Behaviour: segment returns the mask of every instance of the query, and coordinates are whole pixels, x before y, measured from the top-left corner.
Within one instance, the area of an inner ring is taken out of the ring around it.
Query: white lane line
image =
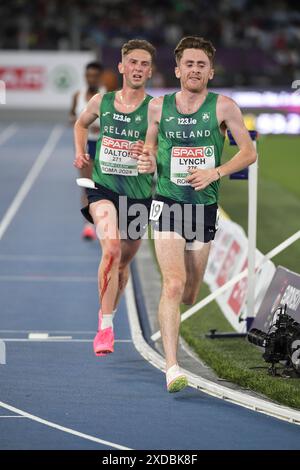
[[[28,255],[24,254],[16,255],[10,255],[0,254],[0,260],[7,261],[18,261],[41,262],[61,262],[65,263],[68,262],[72,262],[76,263],[78,262],[83,263],[88,262],[86,263],[93,262],[98,263],[99,261],[97,256],[83,256],[69,255],[71,256],[63,255],[55,255],[51,256],[47,255]]]
[[[93,283],[97,281],[97,276],[43,276],[39,275],[35,276],[29,275],[0,275],[0,281],[5,282],[68,282]]]
[[[40,173],[45,164],[51,155],[54,149],[63,133],[64,127],[56,125],[53,129],[50,135],[45,144],[26,177],[24,181],[11,204],[5,214],[0,223],[0,241],[10,224],[22,203],[30,190],[33,184]]]
[[[121,450],[133,450],[133,449],[108,441],[101,439],[97,437],[82,433],[75,430],[71,429],[41,418],[35,415],[33,415],[22,410],[14,407],[6,403],[0,401],[0,407],[1,407],[19,415],[39,423],[63,432],[94,442],[116,449]]]
[[[47,338],[34,339],[22,338],[1,338],[0,337],[1,341],[8,342],[27,342],[34,343],[43,342],[48,343],[53,342],[58,343],[56,342],[65,343],[92,343],[94,339],[68,339],[61,337],[63,338],[54,337],[56,338],[49,337]],[[114,342],[117,343],[132,343],[132,340],[123,340],[115,339]]]
[[[0,145],[2,145],[6,142],[17,132],[18,126],[15,124],[11,124],[0,133]]]

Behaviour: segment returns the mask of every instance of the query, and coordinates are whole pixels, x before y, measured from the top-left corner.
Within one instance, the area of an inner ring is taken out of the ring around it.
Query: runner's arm
[[[229,128],[240,150],[227,162],[217,168],[202,170],[191,170],[191,175],[186,178],[187,180],[195,190],[202,190],[212,182],[217,180],[222,177],[241,170],[256,161],[257,155],[247,129],[246,129],[241,111],[234,101],[224,96],[220,96],[220,100],[218,103],[218,108],[219,122],[224,123],[227,129]]]
[[[156,168],[157,138],[158,140],[158,129],[162,111],[163,97],[158,97],[160,98],[155,98],[150,101],[148,109],[148,125],[146,137],[143,152],[138,159],[138,169],[139,173],[154,173]]]
[[[83,112],[80,115],[74,126],[75,157],[74,164],[77,168],[83,168],[89,164],[90,156],[86,153],[86,149],[88,134],[88,128],[90,124],[96,120],[99,116],[99,110],[102,98],[102,95],[97,94],[91,98]]]

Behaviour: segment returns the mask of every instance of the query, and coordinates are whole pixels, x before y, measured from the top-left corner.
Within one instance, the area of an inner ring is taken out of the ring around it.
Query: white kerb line
[[[181,322],[184,321],[190,317],[195,313],[215,299],[224,292],[247,275],[248,273],[248,267],[241,272],[235,276],[226,283],[203,299],[191,308],[181,315]],[[271,259],[284,250],[300,238],[300,230],[294,234],[277,246],[267,253],[261,261],[261,262],[256,264],[256,269],[260,267],[267,261]],[[158,331],[151,336],[151,340],[155,341],[159,339],[161,335],[160,331]]]
[[[31,168],[24,181],[8,209],[5,214],[0,223],[0,241],[10,224],[22,203],[42,169],[52,153],[60,138],[63,132],[63,126],[56,125],[53,129],[50,135],[32,167]]]

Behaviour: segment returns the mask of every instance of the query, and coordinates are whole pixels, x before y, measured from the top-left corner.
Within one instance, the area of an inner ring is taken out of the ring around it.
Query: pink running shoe
[[[100,308],[99,314],[99,318],[98,331],[94,339],[93,345],[94,347],[94,351],[96,356],[104,356],[107,354],[114,352],[114,333],[112,328],[110,327],[103,330],[101,330],[101,327],[102,313]]]
[[[84,229],[83,227],[82,235],[81,235],[83,239],[88,240],[96,240],[97,238],[95,230],[93,225],[91,224],[85,224]]]

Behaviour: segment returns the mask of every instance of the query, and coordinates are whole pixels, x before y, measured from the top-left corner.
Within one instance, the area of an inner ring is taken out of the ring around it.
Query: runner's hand
[[[143,174],[154,173],[156,168],[156,160],[154,156],[151,153],[150,149],[144,148],[143,152],[139,155],[138,160],[137,166],[139,174]]]
[[[219,179],[219,175],[215,168],[211,169],[193,169],[189,170],[190,175],[186,177],[186,181],[197,191],[203,190],[204,189],[211,183]]]
[[[90,156],[91,155],[87,154],[76,155],[74,162],[73,160],[73,164],[76,168],[80,169],[84,168],[88,166],[90,162]]]
[[[130,148],[130,157],[135,159],[138,160],[140,154],[142,154],[144,145],[144,141],[140,140],[139,140],[135,142],[134,142]]]

